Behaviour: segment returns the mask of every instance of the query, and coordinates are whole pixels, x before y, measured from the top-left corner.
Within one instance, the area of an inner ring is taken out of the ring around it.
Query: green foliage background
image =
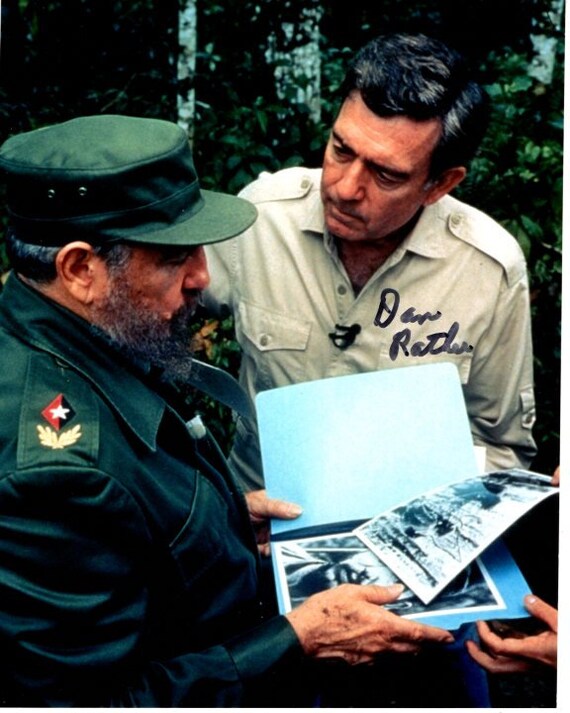
[[[337,107],[335,95],[348,56],[374,35],[393,30],[420,30],[440,37],[462,51],[478,69],[494,103],[493,123],[480,153],[456,195],[501,220],[518,239],[528,258],[532,291],[539,454],[533,467],[550,473],[559,462],[562,163],[563,47],[562,35],[549,21],[549,0],[379,0],[321,1],[322,118],[318,125],[311,121],[305,108],[276,97],[272,71],[265,60],[268,35],[280,31],[282,21],[295,19],[309,0],[198,0],[198,62],[193,81],[197,102],[195,158],[204,186],[235,193],[261,171],[299,164],[317,166]],[[178,0],[141,1],[101,0],[3,0],[2,5],[2,41],[0,59],[0,141],[14,133],[83,114],[116,113],[176,119],[176,81]],[[531,33],[559,34],[559,52],[553,83],[542,84],[527,74],[532,52]],[[208,359],[235,372],[240,358],[228,320],[208,335]],[[231,434],[231,420],[225,410],[205,404],[212,414],[213,428],[226,445]],[[0,267],[8,268],[0,238]]]

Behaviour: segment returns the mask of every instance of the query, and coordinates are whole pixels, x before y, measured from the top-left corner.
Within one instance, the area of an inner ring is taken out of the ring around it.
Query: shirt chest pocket
[[[185,590],[185,598],[192,616],[203,618],[217,616],[231,609],[242,595],[245,600],[253,595],[256,585],[255,557],[244,542],[242,535],[231,517],[226,503],[206,479],[198,478],[195,495],[186,522],[170,546],[170,553],[175,563]]]
[[[256,386],[259,390],[270,388],[292,382],[304,380],[306,353],[311,331],[311,323],[282,313],[265,309],[248,302],[242,302],[239,307],[236,323],[237,334],[246,358],[254,362]]]

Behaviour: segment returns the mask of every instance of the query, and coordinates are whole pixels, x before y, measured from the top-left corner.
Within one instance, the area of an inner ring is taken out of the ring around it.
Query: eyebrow
[[[173,260],[184,260],[189,258],[196,250],[196,246],[188,246],[180,247],[170,246],[159,249],[159,262],[167,262]]]
[[[410,172],[399,171],[383,164],[379,164],[369,159],[363,159],[364,163],[370,168],[375,171],[384,173],[398,180],[407,180],[410,176]],[[332,138],[355,155],[357,155],[350,146],[350,145],[346,143],[338,133],[333,129],[331,133]]]

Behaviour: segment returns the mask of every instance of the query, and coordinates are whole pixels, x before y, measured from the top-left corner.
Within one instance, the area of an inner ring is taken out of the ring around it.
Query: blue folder
[[[285,386],[262,392],[255,398],[266,489],[269,496],[294,502],[303,506],[303,514],[294,521],[274,520],[271,525],[272,542],[346,531],[386,510],[435,488],[479,474],[459,375],[453,363],[436,363],[335,377]],[[467,611],[422,616],[421,620],[452,628],[476,618],[520,618],[528,615],[521,602],[529,588],[516,564],[504,546],[500,543],[486,550],[480,560],[497,587],[504,602],[500,609],[474,615]],[[278,595],[283,612],[282,579],[276,571]]]

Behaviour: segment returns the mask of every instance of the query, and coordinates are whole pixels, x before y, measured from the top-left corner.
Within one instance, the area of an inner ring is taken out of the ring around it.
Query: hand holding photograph
[[[286,612],[296,607],[314,593],[346,583],[389,585],[400,581],[381,559],[354,534],[340,535],[335,536],[307,538],[300,540],[276,543],[274,550],[282,588],[285,593],[284,607]],[[467,566],[441,593],[430,606],[423,603],[410,589],[406,589],[396,602],[384,605],[388,609],[407,618],[417,618],[426,614],[445,615],[468,609],[473,612],[496,611],[505,605],[484,564],[478,561]]]

